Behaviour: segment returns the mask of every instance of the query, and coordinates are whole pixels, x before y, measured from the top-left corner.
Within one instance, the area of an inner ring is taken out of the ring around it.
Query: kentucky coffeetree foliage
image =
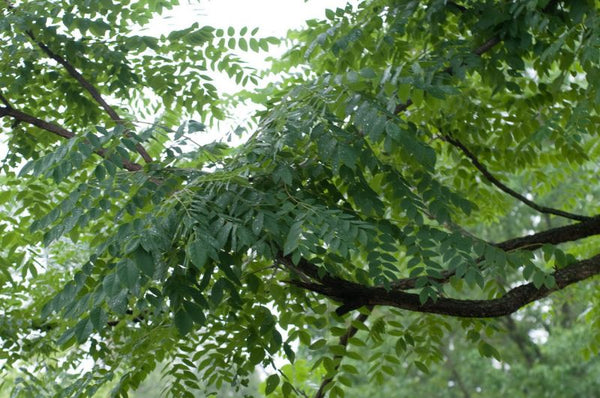
[[[141,28],[178,1],[47,0],[3,2],[0,6],[0,123],[8,152],[1,165],[0,266],[0,357],[9,372],[18,372],[13,396],[91,396],[109,386],[114,396],[125,396],[161,365],[168,381],[166,393],[177,398],[211,393],[226,385],[243,388],[257,367],[268,373],[260,391],[277,396],[343,396],[358,383],[381,383],[406,368],[424,371],[448,354],[448,335],[478,349],[481,355],[501,359],[503,349],[489,340],[519,308],[542,308],[549,317],[570,300],[576,300],[589,325],[584,350],[591,355],[600,348],[600,296],[591,278],[600,272],[598,183],[600,80],[600,3],[595,0],[446,1],[367,0],[325,12],[324,19],[307,21],[305,29],[288,33],[288,51],[262,75],[239,58],[246,51],[264,52],[279,42],[250,27],[213,28],[199,24],[161,36],[146,36]],[[244,143],[233,148],[220,141],[199,147],[193,140],[205,127],[215,131],[241,101],[255,101],[261,108]],[[219,74],[247,87],[237,98],[221,95],[210,81]],[[312,373],[312,380],[298,380],[301,372]]]

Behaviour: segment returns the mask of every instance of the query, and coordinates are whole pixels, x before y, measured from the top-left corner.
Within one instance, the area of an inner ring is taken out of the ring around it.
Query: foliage
[[[499,320],[533,302],[551,316],[564,302],[559,294],[576,294],[592,330],[582,342],[589,354],[598,352],[599,295],[587,280],[600,272],[600,256],[595,252],[600,225],[596,195],[600,90],[600,21],[595,0],[444,1],[371,0],[325,12],[325,19],[307,21],[307,29],[289,33],[290,50],[270,67],[277,82],[257,86],[262,76],[239,59],[240,51],[266,51],[278,39],[260,37],[258,29],[219,29],[197,25],[156,38],[135,32],[177,1],[43,1],[3,2],[0,21],[0,119],[9,151],[2,165],[1,266],[1,359],[25,372],[13,396],[91,396],[110,385],[113,396],[125,396],[164,362],[168,395],[181,397],[215,393],[226,385],[245,387],[258,366],[270,372],[263,383],[264,394],[341,397],[362,379],[360,369],[368,365],[369,383],[382,383],[402,365],[424,372],[449,355],[449,341],[500,361],[505,350],[493,344]],[[238,148],[219,142],[190,149],[195,135],[227,118],[230,107],[210,81],[220,72],[249,88],[236,99],[263,104],[252,133]],[[321,379],[307,383],[307,368]]]

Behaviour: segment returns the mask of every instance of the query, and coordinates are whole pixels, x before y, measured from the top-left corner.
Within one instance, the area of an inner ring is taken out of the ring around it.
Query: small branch
[[[337,301],[345,302],[361,300],[364,305],[378,305],[391,306],[410,311],[470,318],[488,318],[509,315],[527,304],[541,299],[556,291],[561,290],[570,285],[592,277],[600,273],[600,254],[588,259],[579,261],[556,271],[550,275],[554,277],[556,284],[551,288],[542,285],[538,290],[531,282],[514,288],[499,298],[487,300],[474,300],[439,297],[434,301],[430,300],[424,304],[420,303],[419,295],[395,290],[388,290],[382,287],[371,287],[339,278],[323,278],[323,282],[309,283],[298,281],[290,282],[297,286],[329,297]]]
[[[589,217],[586,221],[564,226],[548,229],[535,234],[511,239],[510,239],[494,245],[505,251],[511,251],[519,249],[524,250],[535,250],[546,244],[550,244],[554,245],[562,243],[569,242],[600,234],[600,216]]]
[[[446,357],[446,363],[451,373],[463,395],[464,398],[471,398],[471,396],[455,364],[450,355],[450,352],[444,348],[442,348],[442,352]]]
[[[353,337],[359,330],[351,324],[350,324],[343,335],[339,337],[339,342],[338,344],[346,348],[349,343],[349,339]],[[325,398],[325,390],[328,385],[333,381],[333,376],[323,378],[318,390],[313,398]],[[364,323],[368,317],[368,314],[359,314],[355,320],[357,322]],[[343,356],[341,355],[335,355],[333,360],[341,360],[335,366],[335,371],[337,372],[341,363]],[[372,306],[369,310],[372,310]]]
[[[591,217],[579,215],[539,205],[513,190],[501,182],[483,165],[479,161],[475,155],[461,142],[457,139],[449,135],[445,135],[444,139],[451,144],[462,151],[465,156],[470,159],[471,163],[479,170],[484,177],[499,189],[504,192],[522,202],[528,206],[541,213],[553,214],[561,217],[581,221],[591,220]]]
[[[474,55],[480,56],[491,49],[495,46],[501,42],[501,40],[498,36],[494,36],[488,40],[482,45],[473,51]]]
[[[9,107],[0,108],[0,117],[8,116],[13,118],[19,121],[30,124],[59,136],[63,138],[69,139],[73,138],[75,134],[68,130],[64,128],[54,124],[44,121],[33,116]]]
[[[0,118],[6,116],[11,117],[18,121],[33,125],[41,129],[52,133],[66,139],[70,139],[76,136],[74,133],[58,125],[44,121],[26,113],[7,107],[0,107]],[[140,164],[123,159],[123,167],[129,171],[138,171],[142,169]],[[105,159],[107,155],[105,149],[99,148],[94,152]]]
[[[490,50],[502,41],[498,36],[494,36],[488,40],[482,45],[471,52],[478,56],[482,56],[486,52]],[[413,100],[409,98],[405,103],[399,104],[395,107],[394,112],[396,115],[405,111],[409,107],[413,104]],[[452,67],[448,67],[443,70],[444,73],[452,74]]]
[[[539,348],[529,337],[527,333],[523,333],[519,331],[513,318],[509,315],[503,319],[507,329],[507,336],[515,343],[526,362],[529,367],[534,366],[535,362],[543,359],[542,354]]]
[[[116,320],[111,320],[106,322],[107,327],[115,327],[125,319],[114,319]],[[143,322],[145,318],[144,315],[141,314],[130,319],[134,323],[139,323]],[[127,315],[132,315],[134,311],[128,310],[126,312]]]
[[[122,124],[123,120],[119,117],[117,113],[103,98],[97,89],[87,80],[65,59],[61,56],[55,53],[47,46],[43,43],[37,40],[31,31],[27,31],[26,33],[38,46],[46,55],[64,67],[67,71],[92,97],[106,112],[115,123]],[[136,147],[137,152],[141,155],[145,162],[149,163],[153,160],[143,147],[137,142]]]
[[[12,107],[7,99],[0,93],[0,102],[2,102],[5,106],[6,108],[11,109],[12,109]]]

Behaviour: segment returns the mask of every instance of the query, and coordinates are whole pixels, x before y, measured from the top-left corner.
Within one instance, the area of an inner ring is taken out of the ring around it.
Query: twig
[[[494,36],[488,40],[482,45],[471,52],[479,57],[491,49],[502,41],[498,36]],[[397,105],[394,110],[394,114],[398,114],[403,112],[413,104],[413,100],[409,98],[406,102]],[[443,70],[444,73],[452,74],[452,67],[448,67]]]
[[[352,338],[359,330],[351,323],[346,330],[346,331],[339,339],[339,345],[345,348],[348,346],[350,338]],[[313,398],[323,398],[325,395],[325,390],[328,385],[333,381],[333,376],[323,378],[318,390]],[[368,317],[368,314],[360,313],[355,320],[357,322],[364,323]],[[334,355],[334,361],[339,360],[334,369],[336,373],[340,366],[343,355]],[[369,313],[372,309],[372,307],[369,307]]]
[[[25,123],[33,125],[39,128],[52,133],[66,139],[70,139],[76,136],[74,133],[60,126],[40,119],[33,116],[9,107],[0,107],[0,117],[8,116]],[[138,171],[143,168],[140,164],[124,159],[122,159],[123,167],[129,171]],[[104,159],[107,155],[105,148],[100,148],[93,151]]]
[[[52,51],[47,45],[37,40],[31,31],[27,31],[26,33],[38,46],[46,55],[64,67],[67,71],[92,97],[106,112],[115,123],[122,124],[123,120],[119,117],[117,113],[103,98],[97,89],[76,70],[73,65],[61,56]],[[135,146],[137,151],[147,163],[152,162],[152,158],[140,144],[137,142]]]
[[[0,93],[0,102],[2,102],[8,109],[12,109],[12,107],[7,99]]]
[[[444,139],[451,144],[462,151],[465,156],[470,159],[471,163],[479,170],[484,177],[499,189],[537,211],[541,213],[553,214],[562,217],[579,221],[586,221],[591,219],[591,217],[575,214],[552,208],[539,205],[500,182],[477,158],[464,144],[457,139],[449,135],[445,135]]]

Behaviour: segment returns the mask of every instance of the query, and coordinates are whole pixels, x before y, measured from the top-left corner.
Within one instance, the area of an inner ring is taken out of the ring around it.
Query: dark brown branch
[[[52,123],[47,122],[33,116],[9,107],[0,107],[0,118],[6,116],[11,117],[16,120],[22,122],[33,125],[41,129],[52,133],[66,139],[70,139],[76,136],[74,133],[62,127]],[[129,171],[138,171],[143,168],[140,164],[124,159],[122,161],[123,167]],[[95,153],[104,158],[107,156],[106,149],[100,148],[94,151]]]
[[[64,128],[54,124],[44,121],[33,116],[9,107],[0,108],[0,117],[8,116],[25,123],[30,124],[64,138],[68,139],[72,138],[76,135],[68,130]]]
[[[495,46],[501,42],[501,40],[499,36],[494,36],[488,40],[482,45],[473,51],[474,55],[480,56],[491,49]]]
[[[0,93],[0,102],[2,102],[5,106],[6,108],[11,109],[12,109],[12,107],[7,99]]]
[[[532,251],[540,248],[545,244],[550,244],[554,245],[573,241],[600,234],[600,216],[596,216],[585,221],[578,223],[561,227],[553,228],[530,235],[511,239],[498,243],[494,244],[494,246],[505,251],[524,250]],[[407,290],[415,288],[418,277],[399,279],[392,283],[392,287],[397,290]],[[430,278],[437,283],[445,283],[449,281],[450,277],[454,275],[454,271],[443,271],[443,278]]]
[[[114,327],[116,326],[124,320],[126,319],[123,318],[107,321],[106,324],[109,327]],[[142,313],[130,319],[132,323],[140,323],[144,321],[145,317]],[[126,315],[133,315],[133,311],[128,309],[127,311],[126,309]]]
[[[589,217],[586,221],[564,226],[548,229],[535,234],[511,239],[505,241],[497,244],[495,246],[505,251],[511,251],[519,249],[524,250],[534,250],[539,248],[545,244],[550,244],[554,245],[562,243],[576,241],[588,237],[600,234],[600,216]]]
[[[574,263],[551,274],[557,283],[551,288],[544,286],[536,288],[532,282],[514,288],[499,298],[488,300],[465,300],[440,297],[434,302],[430,300],[424,304],[420,303],[419,295],[395,290],[387,290],[382,287],[370,287],[339,278],[324,278],[322,282],[310,283],[299,281],[290,282],[299,287],[316,292],[342,302],[360,300],[366,305],[379,305],[390,306],[415,312],[428,313],[470,318],[485,318],[505,316],[514,312],[524,306],[547,296],[551,293],[565,288],[570,285],[592,277],[600,273],[600,255]]]
[[[449,135],[445,135],[444,139],[451,144],[462,151],[463,153],[488,181],[502,191],[515,198],[528,206],[541,213],[551,214],[570,219],[581,221],[589,220],[590,217],[575,214],[539,205],[510,188],[501,182],[492,174],[489,171],[465,145],[457,139]]]
[[[52,51],[48,46],[41,42],[36,40],[32,32],[28,31],[27,34],[40,48],[46,55],[64,67],[67,71],[92,97],[106,112],[115,123],[120,124],[124,122],[117,113],[104,99],[97,89],[76,70],[73,65],[61,56]],[[136,143],[136,150],[141,155],[145,162],[149,163],[153,160],[143,147],[138,143]]]
[[[341,336],[340,336],[338,344],[344,347],[347,347],[350,339],[358,332],[357,328],[351,324],[346,330],[346,332]],[[319,388],[314,397],[315,398],[321,398],[325,397],[325,390],[328,385],[333,381],[333,377],[325,377],[322,381]],[[354,321],[364,323],[368,317],[368,314],[359,314]],[[341,355],[335,355],[333,360],[341,360],[335,366],[336,373],[341,363],[343,356]],[[369,311],[372,309],[370,307]]]
[[[524,250],[530,251],[539,249],[545,244],[549,244],[553,245],[575,241],[600,234],[600,216],[596,216],[585,221],[565,226],[548,229],[534,234],[511,239],[498,243],[494,244],[494,246],[505,251]],[[319,278],[318,269],[314,264],[302,259],[296,267],[289,259],[280,255],[278,260],[289,269],[313,279],[323,284],[331,284],[340,283],[342,279],[326,275]],[[341,315],[365,305],[364,300],[358,296],[356,297],[347,297],[337,311]],[[391,284],[393,291],[414,289],[419,278],[417,277],[398,279]],[[454,275],[454,271],[449,270],[442,272],[442,278],[430,278],[437,283],[446,283]]]

